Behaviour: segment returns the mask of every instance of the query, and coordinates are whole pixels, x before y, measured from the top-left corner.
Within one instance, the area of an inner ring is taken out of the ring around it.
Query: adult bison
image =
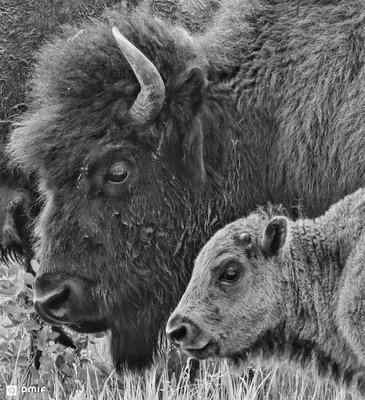
[[[34,76],[31,109],[13,132],[9,148],[14,162],[27,172],[36,174],[44,200],[43,210],[36,224],[37,254],[41,267],[35,285],[35,307],[42,317],[53,324],[64,324],[76,330],[87,332],[110,329],[112,354],[117,368],[140,369],[150,364],[158,347],[161,328],[185,288],[191,272],[192,261],[199,248],[216,229],[269,200],[294,208],[300,203],[309,217],[322,213],[327,206],[365,183],[364,152],[364,41],[365,9],[362,0],[328,2],[300,1],[240,0],[225,3],[211,28],[201,36],[191,36],[185,31],[139,10],[127,19],[115,14],[109,14],[109,22],[94,22],[72,40],[57,39],[42,50]]]

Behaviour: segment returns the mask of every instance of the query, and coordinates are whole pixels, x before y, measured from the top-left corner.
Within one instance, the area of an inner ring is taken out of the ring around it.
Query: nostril
[[[176,344],[184,339],[187,333],[187,328],[183,325],[179,326],[181,327],[176,328],[170,332],[168,334],[170,339]]]
[[[56,319],[64,318],[66,314],[69,314],[70,309],[70,305],[72,294],[72,288],[67,284],[63,284],[48,292],[45,290],[41,291],[36,288],[34,302],[36,310],[42,318],[49,322],[51,322]]]
[[[65,304],[69,298],[70,296],[70,287],[66,286],[63,291],[59,292],[55,294],[50,298],[46,301],[45,305],[49,310],[51,313],[57,316],[62,316],[64,312],[64,308]],[[61,309],[63,310],[62,315],[58,315]]]

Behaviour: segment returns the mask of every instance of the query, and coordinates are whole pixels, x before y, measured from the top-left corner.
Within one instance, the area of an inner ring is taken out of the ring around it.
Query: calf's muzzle
[[[175,345],[183,350],[199,350],[206,346],[209,341],[203,333],[202,331],[193,321],[186,317],[183,317],[179,315],[175,315],[170,318],[167,324],[166,331],[168,337]]]

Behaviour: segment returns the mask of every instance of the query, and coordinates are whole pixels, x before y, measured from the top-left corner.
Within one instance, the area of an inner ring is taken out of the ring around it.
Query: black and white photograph
[[[0,0],[0,400],[359,400],[365,398],[365,0]]]

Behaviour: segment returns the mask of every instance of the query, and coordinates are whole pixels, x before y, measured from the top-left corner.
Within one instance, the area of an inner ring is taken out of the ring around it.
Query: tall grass
[[[74,365],[74,375],[70,386],[70,380],[58,372],[56,364],[57,355],[52,353],[48,354],[53,364],[46,391],[41,393],[19,393],[14,397],[6,397],[5,390],[0,390],[0,399],[10,400],[15,399],[95,400],[209,400],[234,400],[238,399],[253,400],[285,399],[306,400],[353,400],[361,398],[327,382],[320,381],[297,370],[291,370],[286,365],[267,368],[254,366],[240,376],[233,375],[225,362],[216,362],[212,360],[202,362],[196,379],[193,383],[189,381],[190,377],[188,368],[178,376],[170,376],[162,361],[150,370],[139,376],[128,373],[118,377],[110,364],[107,350],[107,339],[94,339],[95,344],[91,344],[84,355],[89,361],[83,377],[77,374],[78,365]],[[12,362],[0,364],[0,386],[4,389],[6,385],[16,385],[20,388],[40,385],[40,381],[37,381],[27,368],[19,367],[16,359]],[[28,332],[23,332],[23,340],[29,340]],[[23,355],[19,349],[18,359]],[[42,369],[38,373],[42,377]]]
[[[166,362],[162,360],[142,376],[138,376],[127,373],[118,377],[112,367],[109,356],[108,339],[85,335],[72,334],[77,350],[67,349],[54,342],[58,335],[48,327],[34,320],[34,310],[30,301],[33,295],[30,286],[32,277],[24,273],[20,266],[5,267],[0,265],[0,400],[36,399],[73,400],[231,400],[241,399],[254,400],[357,400],[359,397],[331,384],[284,365],[272,367],[253,366],[239,377],[231,374],[225,362],[208,361],[202,362],[194,383],[190,382],[189,369],[177,376],[169,374]],[[34,347],[42,350],[39,369],[34,368]],[[19,394],[11,397],[6,395],[6,388],[9,384],[17,386]],[[29,393],[29,388],[43,388],[43,392]],[[25,387],[28,393],[21,393]]]

